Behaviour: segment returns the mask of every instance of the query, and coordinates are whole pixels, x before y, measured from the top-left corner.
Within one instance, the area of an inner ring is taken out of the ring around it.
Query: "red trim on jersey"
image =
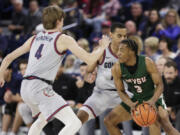
[[[65,107],[70,105],[66,104],[62,106],[58,109],[52,114],[47,118],[47,122],[48,121],[58,112],[64,108]]]
[[[106,50],[104,50],[103,57],[102,61],[97,63],[100,65],[102,65],[105,59],[106,54]]]
[[[116,58],[118,58],[116,54],[114,54],[111,48],[111,45],[109,45],[109,50],[112,55]]]
[[[66,51],[62,52],[62,53],[57,50],[57,46],[56,43],[59,37],[62,33],[59,33],[56,38],[54,42],[54,48],[57,54],[59,55],[63,55],[67,52]]]
[[[96,119],[96,115],[92,108],[88,105],[82,105],[88,108],[93,114]]]
[[[34,116],[33,117],[33,118],[37,118],[40,114],[42,112],[40,112]]]
[[[34,40],[36,36],[37,35],[35,35],[32,40],[30,44],[31,47],[32,45]]]
[[[49,32],[43,31],[43,33],[53,34],[54,33],[59,32],[57,31]]]

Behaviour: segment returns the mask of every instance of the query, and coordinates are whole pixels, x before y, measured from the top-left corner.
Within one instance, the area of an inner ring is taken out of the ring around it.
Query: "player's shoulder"
[[[145,62],[147,66],[150,65],[154,64],[153,60],[151,58],[147,57],[145,57]]]
[[[59,38],[63,40],[71,40],[74,39],[70,36],[65,34],[61,34],[61,36]]]

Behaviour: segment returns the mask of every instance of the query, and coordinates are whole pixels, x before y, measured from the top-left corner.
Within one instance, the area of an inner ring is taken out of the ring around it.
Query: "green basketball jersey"
[[[122,80],[124,80],[128,85],[128,90],[133,93],[135,99],[142,100],[140,101],[148,100],[153,96],[155,91],[155,87],[152,79],[149,73],[147,72],[145,60],[145,56],[138,56],[138,62],[136,71],[132,74],[130,73],[125,65],[121,63],[120,65],[122,74]]]

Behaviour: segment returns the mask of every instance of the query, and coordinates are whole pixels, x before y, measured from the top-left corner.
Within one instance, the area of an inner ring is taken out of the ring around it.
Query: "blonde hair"
[[[128,38],[135,41],[138,46],[138,56],[140,54],[143,49],[143,44],[142,40],[140,36],[135,36],[137,35],[133,36],[129,36]]]
[[[175,15],[175,24],[179,26],[180,26],[180,18],[176,10],[172,9],[170,9],[166,14],[163,20],[162,21],[162,25],[165,27],[169,26],[168,25],[166,21],[167,17],[169,13],[174,13]]]
[[[69,66],[71,65],[68,65],[67,60],[72,59],[73,61],[74,62],[76,58],[74,55],[71,54],[67,56],[64,64],[64,69],[67,69],[72,67],[74,65]]]
[[[156,37],[148,37],[150,38],[146,38],[144,42],[145,47],[149,47],[153,52],[156,52],[158,49],[159,39]]]
[[[89,44],[87,40],[84,38],[82,38],[78,40],[78,43],[80,47],[81,47],[88,52],[90,52]]]
[[[51,6],[49,6],[43,9],[42,21],[44,28],[48,30],[48,29],[52,29],[56,28],[57,22],[57,20],[61,21],[63,17],[64,19],[65,15],[65,14],[61,8],[55,5]]]

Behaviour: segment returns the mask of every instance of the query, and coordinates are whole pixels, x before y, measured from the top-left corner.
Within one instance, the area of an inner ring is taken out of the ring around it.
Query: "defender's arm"
[[[78,46],[78,45],[75,40],[71,37],[66,35],[62,35],[62,37],[61,35],[57,42],[58,43],[57,46],[58,51],[62,52],[67,50],[68,49],[79,58],[81,59],[89,65],[92,65],[98,61],[98,60],[102,55],[105,49],[106,48],[107,48],[110,42],[109,38],[105,36],[100,40],[99,44],[101,45],[98,47],[99,48],[95,50],[91,53],[87,53],[85,50]]]
[[[26,53],[30,51],[31,45],[31,43],[34,38],[34,36],[33,36],[27,40],[23,45],[7,55],[3,60],[0,68],[0,86],[2,87],[4,85],[4,81],[3,76],[4,78],[4,73],[8,66],[17,58]]]

